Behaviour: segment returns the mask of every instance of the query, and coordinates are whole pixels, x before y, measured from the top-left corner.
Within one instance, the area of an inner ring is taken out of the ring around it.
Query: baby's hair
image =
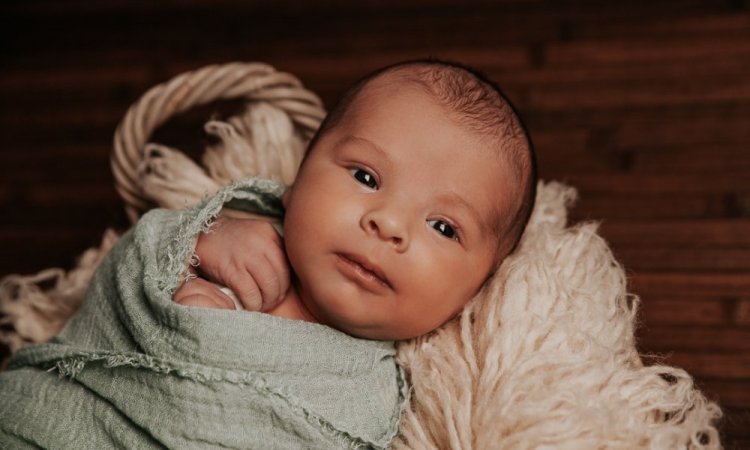
[[[360,91],[373,80],[386,76],[395,76],[399,80],[413,83],[422,88],[438,103],[447,109],[457,123],[478,136],[489,138],[491,143],[498,147],[498,155],[503,158],[519,181],[510,197],[518,200],[512,207],[510,214],[504,217],[499,225],[503,233],[507,233],[510,239],[501,239],[498,257],[498,263],[515,250],[532,212],[536,195],[537,176],[535,155],[529,134],[517,111],[495,83],[476,70],[457,63],[431,59],[400,62],[380,69],[365,76],[348,89],[329,113],[308,146],[308,152],[313,149],[321,136],[338,124]]]

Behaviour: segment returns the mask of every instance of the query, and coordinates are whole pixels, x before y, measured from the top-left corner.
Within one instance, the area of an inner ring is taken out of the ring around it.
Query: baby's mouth
[[[351,254],[337,253],[337,256],[346,263],[355,267],[357,271],[370,278],[387,288],[392,290],[392,286],[380,268],[363,257],[357,255]]]

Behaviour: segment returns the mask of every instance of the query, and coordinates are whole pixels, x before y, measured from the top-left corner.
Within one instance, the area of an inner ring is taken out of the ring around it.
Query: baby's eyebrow
[[[387,152],[383,149],[373,142],[365,138],[359,136],[353,135],[348,135],[336,142],[335,147],[338,150],[342,146],[349,142],[353,142],[366,145],[370,149],[380,158],[384,160],[387,164],[391,165],[392,161]]]

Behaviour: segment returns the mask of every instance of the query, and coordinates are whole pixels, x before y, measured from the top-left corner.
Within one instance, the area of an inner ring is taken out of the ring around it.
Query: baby
[[[222,217],[197,240],[200,276],[183,285],[174,295],[175,302],[185,305],[235,309],[235,302],[215,284],[228,286],[245,309],[261,309],[269,314],[324,324],[358,337],[383,340],[409,339],[432,331],[457,314],[518,242],[534,204],[536,180],[534,159],[529,139],[516,113],[492,83],[467,68],[435,61],[416,61],[394,65],[373,73],[351,88],[325,120],[310,145],[293,186],[284,193],[284,243],[269,223],[248,219]]]
[[[536,185],[533,152],[527,135],[514,110],[491,83],[461,66],[431,61],[400,63],[374,73],[351,88],[326,119],[308,149],[293,186],[286,189],[271,180],[246,179],[234,183],[194,207],[179,211],[154,208],[126,233],[98,267],[81,308],[60,334],[48,342],[19,350],[0,379],[0,448],[270,448],[274,449],[389,448],[409,396],[404,371],[396,364],[394,342],[431,332],[460,312],[498,265],[516,246],[532,209]],[[284,242],[269,222],[232,216],[228,207],[283,217]],[[199,277],[179,285],[191,250],[199,257]],[[234,303],[218,286],[228,286],[244,309],[261,312],[233,313]],[[207,233],[199,231],[226,206]]]

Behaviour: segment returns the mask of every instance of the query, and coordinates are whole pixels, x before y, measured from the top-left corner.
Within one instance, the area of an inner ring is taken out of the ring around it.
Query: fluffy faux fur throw
[[[627,292],[624,270],[615,260],[606,242],[597,233],[596,223],[566,227],[567,208],[576,197],[575,189],[553,182],[539,185],[536,208],[517,252],[508,258],[478,296],[466,307],[460,318],[428,336],[400,344],[398,357],[411,376],[414,391],[410,410],[406,412],[395,449],[713,449],[721,448],[714,422],[721,415],[719,408],[694,388],[692,378],[683,370],[666,366],[644,367],[635,348],[634,329],[638,298]]]

